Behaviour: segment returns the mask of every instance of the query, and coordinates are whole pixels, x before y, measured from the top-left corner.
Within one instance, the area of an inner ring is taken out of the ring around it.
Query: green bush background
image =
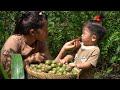
[[[108,30],[108,31],[104,39],[100,42],[99,46],[101,50],[101,56],[97,66],[98,70],[102,71],[113,72],[118,72],[120,71],[119,67],[120,53],[120,11],[47,11],[45,12],[48,14],[49,26],[48,30],[49,34],[48,41],[50,53],[52,54],[53,58],[55,58],[64,44],[66,42],[75,38],[79,36],[81,36],[82,24],[86,21],[92,19],[95,15],[99,15],[102,12],[106,15],[106,19],[103,22],[107,28]],[[0,11],[0,50],[7,38],[11,35],[14,30],[15,23],[14,18],[18,11]],[[117,64],[117,68],[116,66]]]

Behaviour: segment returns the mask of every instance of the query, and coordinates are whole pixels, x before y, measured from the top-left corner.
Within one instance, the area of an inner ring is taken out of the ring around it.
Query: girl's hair
[[[106,33],[107,29],[106,28],[103,24],[102,22],[103,18],[104,18],[106,17],[102,14],[100,15],[98,15],[94,17],[94,20],[90,20],[84,23],[83,26],[83,27],[87,27],[90,31],[92,34],[96,35],[97,39],[97,42],[100,42]]]
[[[15,30],[13,33],[16,34],[21,34],[25,35],[29,34],[29,30],[32,29],[36,30],[43,27],[44,25],[44,20],[47,20],[47,15],[42,11],[20,11],[22,12],[18,13],[20,15],[16,15],[18,16],[14,19],[16,19],[15,25],[16,23]]]

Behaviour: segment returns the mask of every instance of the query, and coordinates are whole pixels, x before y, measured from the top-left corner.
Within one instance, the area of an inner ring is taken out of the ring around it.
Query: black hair
[[[83,26],[83,27],[87,27],[94,36],[95,34],[97,38],[97,42],[100,42],[103,38],[105,35],[107,30],[105,26],[104,26],[102,21],[104,20],[102,19],[106,17],[104,16],[101,14],[102,15],[97,15],[97,18],[94,18],[94,20],[90,20],[84,23]]]
[[[47,20],[48,19],[46,14],[42,11],[22,11],[18,13],[20,15],[16,15],[18,16],[14,18],[16,19],[15,25],[16,23],[15,30],[13,33],[16,34],[21,34],[25,35],[29,34],[29,30],[32,29],[36,30],[43,27],[44,25],[44,20]]]

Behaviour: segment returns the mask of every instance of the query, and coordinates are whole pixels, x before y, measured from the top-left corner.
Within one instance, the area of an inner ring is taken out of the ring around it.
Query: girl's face
[[[48,21],[46,19],[44,22],[44,26],[40,29],[42,30],[38,29],[36,35],[36,39],[40,41],[45,41],[47,39],[48,35]]]
[[[82,41],[85,46],[87,46],[91,45],[92,41],[92,37],[91,33],[87,27],[83,27],[82,34],[81,38],[82,36]]]

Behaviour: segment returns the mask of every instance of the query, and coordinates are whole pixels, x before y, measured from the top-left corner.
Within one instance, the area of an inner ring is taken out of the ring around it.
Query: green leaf
[[[111,58],[113,59],[110,60],[110,63],[116,62],[117,61],[117,57],[115,56]]]
[[[114,67],[110,67],[107,69],[107,73],[108,73],[112,72],[113,68]]]
[[[120,55],[120,46],[118,46],[116,50],[116,54]]]
[[[117,59],[120,60],[120,58]]]
[[[12,54],[11,67],[11,79],[24,79],[25,77],[24,73],[24,69],[22,57],[20,54]]]
[[[11,79],[9,78],[7,73],[3,67],[3,66],[0,62],[0,69],[3,75],[4,79]]]

